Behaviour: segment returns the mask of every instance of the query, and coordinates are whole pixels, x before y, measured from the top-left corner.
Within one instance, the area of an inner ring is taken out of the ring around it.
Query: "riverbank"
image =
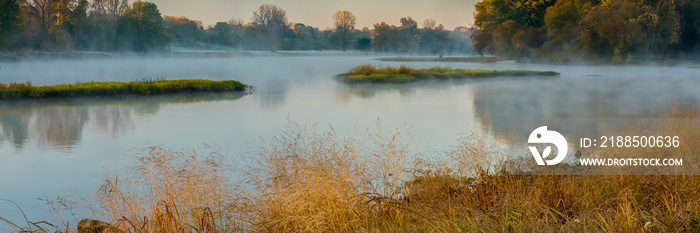
[[[335,76],[348,83],[403,83],[431,79],[453,79],[474,78],[497,77],[512,77],[535,76],[558,76],[559,73],[551,71],[504,70],[478,70],[456,69],[445,67],[434,67],[426,69],[416,69],[402,65],[398,67],[382,67],[378,68],[372,65],[363,65],[351,69],[348,73],[339,74]]]
[[[427,153],[414,145],[416,133],[403,127],[388,131],[378,129],[345,136],[336,134],[333,130],[322,131],[289,123],[279,136],[261,142],[252,154],[238,156],[227,152],[227,148],[214,148],[212,153],[198,153],[153,146],[136,152],[127,169],[128,175],[108,178],[95,192],[95,199],[86,200],[85,217],[103,220],[116,232],[215,232],[389,232],[404,231],[437,232],[693,232],[700,230],[700,203],[698,169],[687,175],[528,175],[525,171],[531,163],[506,159],[509,153],[478,131],[465,132],[452,151],[436,154]],[[645,129],[636,129],[655,135],[677,135],[682,138],[699,138],[700,133],[698,129],[659,124],[650,132]],[[698,140],[687,140],[680,148],[656,148],[652,156],[671,153],[697,159]],[[700,111],[695,106],[672,106],[657,115],[662,118],[700,118]],[[17,231],[37,229],[19,222],[10,225]],[[59,229],[74,228],[76,222],[53,222]],[[685,169],[698,168],[697,164],[688,163]],[[433,154],[445,160],[429,160]],[[635,150],[633,154],[645,156]]]
[[[216,81],[201,79],[192,79],[188,80],[149,80],[137,82],[94,82],[71,84],[63,84],[47,86],[33,86],[31,82],[19,83],[0,84],[0,100],[27,99],[71,98],[72,97],[95,97],[108,96],[108,97],[129,95],[144,96],[167,94],[206,92],[231,92],[238,91],[242,92],[251,90],[252,87],[234,80]]]

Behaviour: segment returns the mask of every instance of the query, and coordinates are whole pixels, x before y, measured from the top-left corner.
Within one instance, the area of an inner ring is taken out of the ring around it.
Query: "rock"
[[[84,219],[80,221],[79,221],[77,225],[77,227],[78,233],[100,233],[104,232],[111,227],[109,224],[102,221],[90,219]]]

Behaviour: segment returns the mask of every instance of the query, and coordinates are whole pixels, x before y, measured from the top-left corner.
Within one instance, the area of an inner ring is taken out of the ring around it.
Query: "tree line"
[[[696,57],[700,48],[700,1],[696,0],[483,0],[476,4],[475,21],[475,31],[472,36],[476,51],[480,54],[493,54],[499,57],[516,59],[525,58],[548,61],[561,62],[580,60],[598,60],[618,62],[633,62],[641,60],[659,60],[671,57]]]
[[[470,37],[471,30],[463,26],[451,31],[438,24],[433,19],[427,19],[420,28],[417,22],[410,17],[402,18],[399,26],[390,25],[384,22],[376,23],[372,29],[366,27],[361,29],[355,28],[357,18],[349,11],[339,11],[328,18],[334,22],[334,28],[321,29],[300,23],[289,23],[285,10],[276,6],[267,4],[262,5],[254,12],[250,22],[245,23],[241,20],[231,20],[204,27],[202,22],[184,17],[162,15],[154,3],[142,1],[130,3],[125,0],[0,0],[0,50],[38,50],[61,51],[67,50],[92,51],[127,51],[146,52],[159,51],[176,47],[187,47],[220,49],[267,50],[275,52],[279,50],[374,50],[384,52],[402,52],[436,54],[461,53],[474,52]]]

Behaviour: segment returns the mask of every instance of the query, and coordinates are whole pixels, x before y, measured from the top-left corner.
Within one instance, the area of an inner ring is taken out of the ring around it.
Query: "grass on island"
[[[481,70],[455,69],[447,67],[440,67],[438,66],[426,69],[417,69],[403,65],[399,66],[398,68],[389,66],[378,68],[372,65],[363,65],[350,69],[348,73],[336,75],[345,82],[352,83],[402,83],[430,79],[448,79],[471,78],[496,77],[531,76],[556,76],[560,74],[552,71],[537,71],[515,70]]]
[[[495,147],[489,136],[479,132],[466,132],[453,149],[442,154],[431,154],[423,152],[409,129],[400,127],[394,130],[368,132],[363,130],[347,136],[340,136],[332,130],[319,132],[292,124],[278,136],[262,142],[253,156],[233,156],[224,149],[202,155],[191,152],[155,147],[147,148],[133,158],[130,173],[107,179],[87,208],[90,217],[106,221],[114,227],[114,232],[439,232],[700,232],[700,176],[691,174],[685,175],[530,175],[517,171],[522,168],[507,160],[507,153]],[[680,148],[655,148],[653,155],[683,155],[696,158],[700,155],[700,131],[697,124],[692,128],[676,125],[658,126],[651,132],[643,130],[634,135],[677,135],[687,140]],[[659,116],[663,118],[700,118],[700,111],[695,107],[671,107]],[[16,231],[31,228],[11,224]],[[683,164],[698,170],[698,164]]]
[[[235,80],[215,81],[200,79],[192,79],[190,80],[161,80],[133,82],[92,82],[73,84],[63,84],[47,86],[33,86],[30,82],[20,83],[14,82],[7,84],[0,83],[0,100],[15,99],[38,99],[55,98],[78,97],[112,96],[127,95],[149,95],[206,92],[246,91],[251,87]]]
[[[386,58],[382,58],[376,59],[380,61],[403,62],[457,62],[480,63],[494,63],[500,61],[495,57],[390,57]]]

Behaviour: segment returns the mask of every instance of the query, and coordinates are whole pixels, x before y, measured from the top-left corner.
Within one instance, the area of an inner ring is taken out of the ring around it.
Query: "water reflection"
[[[12,111],[8,111],[4,110],[0,112],[0,126],[2,130],[0,136],[0,143],[8,142],[11,143],[14,148],[21,150],[24,144],[28,141],[29,123],[31,111],[26,110]]]
[[[114,137],[125,135],[133,131],[133,125],[132,114],[139,112],[137,108],[125,106],[97,106],[95,107],[90,107],[90,116],[97,130],[104,134]],[[145,112],[147,113],[142,115],[155,115],[160,107],[156,107],[154,108],[144,108],[147,109],[155,109]]]
[[[584,135],[598,135],[601,129],[613,130],[621,126],[619,121],[604,120],[600,118],[648,118],[657,117],[657,113],[662,110],[658,106],[670,106],[674,103],[685,104],[697,103],[700,99],[700,95],[695,91],[676,88],[676,85],[683,85],[682,82],[669,86],[674,81],[669,79],[667,83],[659,82],[655,76],[630,78],[624,77],[565,77],[555,80],[520,83],[511,82],[480,84],[475,87],[476,92],[474,98],[475,116],[483,125],[487,126],[498,135],[504,137],[508,135],[528,135],[534,129],[540,126],[549,124],[550,128],[554,128],[567,136],[574,138]],[[600,119],[598,120],[582,120],[578,121],[568,120],[545,121],[545,119],[577,119]],[[652,89],[644,82],[658,82]]]
[[[31,119],[29,122],[31,130],[31,137],[36,140],[39,146],[43,148],[48,147],[69,150],[81,140],[83,129],[89,119],[88,108],[78,107],[51,107],[43,109],[33,110],[30,115]]]
[[[482,83],[515,82],[515,83],[524,82],[535,80],[549,80],[556,79],[556,77],[546,77],[508,77],[492,78],[470,79],[431,80],[422,81],[402,84],[355,84],[341,85],[336,88],[336,100],[340,103],[348,103],[351,95],[357,96],[366,99],[372,99],[388,93],[397,93],[401,96],[411,96],[419,90],[426,90],[441,91],[452,88],[465,86]]]
[[[245,94],[237,93],[223,93],[221,94],[195,94],[171,96],[145,97],[134,97],[115,99],[78,99],[47,101],[13,101],[0,103],[0,145],[7,142],[16,150],[21,151],[29,142],[36,143],[37,147],[53,149],[60,151],[69,151],[80,143],[86,126],[91,123],[97,133],[114,137],[126,136],[134,132],[134,117],[147,117],[156,115],[163,105],[217,101],[233,101],[241,98]]]

